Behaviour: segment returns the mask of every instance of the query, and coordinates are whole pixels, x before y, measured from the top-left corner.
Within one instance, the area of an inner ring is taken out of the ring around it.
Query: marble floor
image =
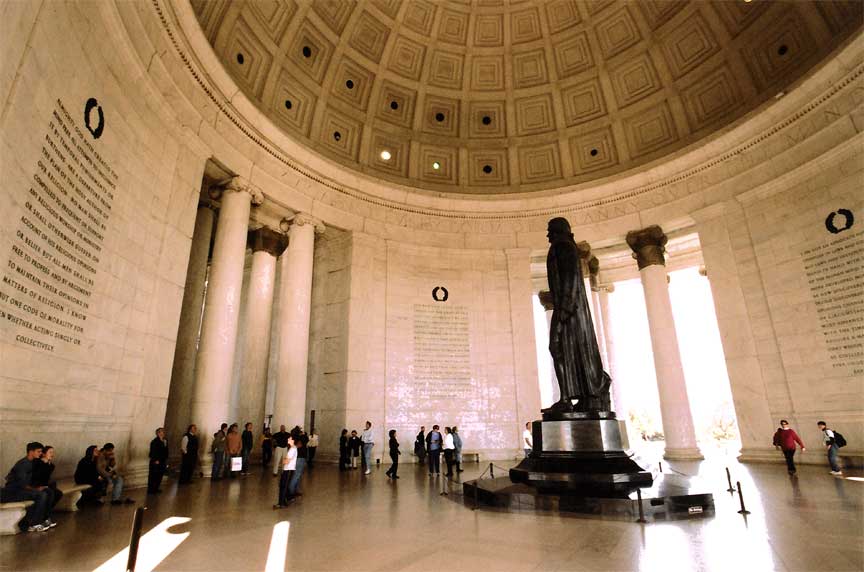
[[[288,509],[273,511],[277,479],[259,470],[251,476],[212,483],[205,479],[178,490],[175,481],[165,482],[163,494],[148,498],[138,571],[230,570],[423,571],[432,570],[513,571],[613,570],[675,571],[864,570],[864,485],[860,472],[848,471],[844,479],[829,476],[827,467],[801,466],[797,480],[788,478],[783,465],[729,465],[734,479],[741,480],[750,516],[737,515],[738,499],[727,494],[723,459],[694,463],[663,463],[664,470],[700,476],[715,494],[716,516],[708,519],[647,524],[471,509],[462,504],[461,487],[454,482],[449,496],[441,496],[442,478],[430,479],[419,465],[403,465],[399,482],[385,478],[386,465],[377,466],[367,478],[358,471],[339,473],[333,465],[318,465],[308,472],[301,488],[305,495]],[[0,538],[0,570],[125,570],[125,550],[135,506],[85,507],[77,513],[57,515],[58,526],[50,531]],[[487,466],[468,463],[462,479],[475,478]],[[145,500],[144,491],[132,491],[133,498]]]

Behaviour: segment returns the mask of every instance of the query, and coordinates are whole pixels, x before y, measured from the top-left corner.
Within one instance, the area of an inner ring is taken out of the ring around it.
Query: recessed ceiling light
[[[438,163],[437,161],[432,163],[432,168],[435,170],[439,170],[441,166],[439,162]]]
[[[380,154],[381,159],[385,161],[389,161],[391,158],[391,153],[386,150],[382,150]]]

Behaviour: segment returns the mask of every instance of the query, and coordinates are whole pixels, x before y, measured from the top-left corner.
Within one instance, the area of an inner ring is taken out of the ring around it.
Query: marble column
[[[195,371],[195,383],[190,420],[198,425],[201,440],[200,451],[208,451],[212,436],[222,422],[228,422],[228,416],[234,357],[235,353],[249,218],[252,205],[260,205],[263,201],[263,194],[247,182],[235,177],[221,191],[221,204],[218,219]],[[206,461],[210,456],[204,455]]]
[[[215,216],[213,202],[209,200],[199,202],[193,233],[175,349],[171,380],[164,424],[169,442],[177,443],[191,421],[189,414],[194,390],[195,370],[198,337],[200,329],[205,292],[205,285],[212,232]]]
[[[549,368],[550,372],[551,394],[552,398],[551,402],[545,405],[547,407],[557,402],[560,398],[560,389],[557,380],[557,376],[552,358],[547,345],[544,356]],[[548,290],[537,293],[539,300],[544,309],[547,327],[547,334],[551,332],[551,324],[554,306],[551,298],[551,294]]]
[[[243,346],[238,410],[236,421],[242,425],[252,421],[254,430],[258,431],[264,422],[272,317],[277,259],[287,247],[287,236],[283,233],[263,227],[248,233],[247,245],[252,251],[252,263],[247,301],[245,330],[242,337]]]
[[[281,258],[281,271],[280,312],[279,361],[277,373],[272,426],[286,425],[289,429],[295,425],[304,426],[306,409],[306,395],[312,279],[315,233],[324,231],[323,223],[307,214],[299,213],[290,221],[288,246]]]
[[[664,255],[667,238],[660,227],[656,225],[627,233],[626,241],[633,251],[639,267],[644,292],[660,400],[662,420],[666,442],[665,457],[670,460],[697,460],[702,458],[697,444],[677,338],[669,294]]]
[[[589,280],[590,290],[588,291],[593,323],[600,353],[604,369],[611,374],[609,366],[606,345],[606,339],[603,317],[600,304],[598,287],[599,261],[594,255],[588,261]]]

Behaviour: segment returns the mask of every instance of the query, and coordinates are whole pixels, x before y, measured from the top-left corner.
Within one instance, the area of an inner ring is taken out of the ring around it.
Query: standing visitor
[[[288,483],[288,499],[290,500],[303,495],[298,492],[300,479],[301,479],[308,459],[308,448],[307,446],[308,440],[302,432],[297,427],[291,436],[293,440],[292,449],[296,449],[296,463],[295,470]]]
[[[43,445],[38,442],[31,442],[26,445],[26,456],[15,463],[6,477],[5,485],[0,491],[0,502],[6,503],[26,501],[33,501],[27,509],[25,519],[28,532],[43,532],[56,525],[51,519],[51,503],[52,495],[46,486],[34,486],[32,482],[33,462],[41,456],[43,451]]]
[[[389,453],[392,463],[386,474],[390,478],[395,479],[399,478],[397,474],[398,468],[398,456],[400,455],[399,446],[396,436],[396,430],[389,430],[389,440],[388,444],[389,448]]]
[[[283,468],[279,483],[277,503],[273,508],[276,509],[287,506],[289,502],[293,501],[293,497],[289,498],[288,492],[290,483],[296,469],[297,449],[295,448],[293,438],[289,435],[286,442],[288,449],[283,458]]]
[[[148,474],[148,485],[147,489],[149,494],[157,494],[161,492],[160,485],[163,477],[166,471],[167,462],[169,454],[164,428],[159,427],[156,431],[156,435],[150,444],[149,458],[150,460]]]
[[[525,423],[525,429],[522,435],[525,458],[527,458],[531,455],[533,448],[533,437],[532,433],[530,429],[530,422]]]
[[[361,438],[363,445],[363,459],[365,466],[365,474],[367,475],[371,473],[371,464],[372,452],[374,445],[374,440],[372,430],[372,423],[367,420],[366,423],[366,427],[362,434]]]
[[[33,461],[33,469],[31,481],[31,486],[36,488],[45,487],[51,494],[50,508],[53,509],[58,503],[64,494],[57,488],[56,481],[51,478],[55,467],[53,461],[55,452],[53,446],[45,445],[42,452],[41,456]]]
[[[453,435],[450,427],[445,427],[445,433],[443,441],[443,448],[447,470],[446,477],[453,477],[453,470],[455,446]]]
[[[440,474],[440,457],[442,442],[442,437],[439,429],[439,425],[435,424],[426,437],[427,451],[429,463],[429,472],[430,476]]]
[[[121,504],[125,501],[121,498],[124,485],[124,478],[118,474],[116,463],[115,448],[114,443],[106,443],[103,447],[97,459],[97,470],[100,475],[106,484],[112,482],[112,493],[111,504]],[[131,499],[126,497],[125,502],[130,503],[135,502]]]
[[[343,428],[340,435],[339,444],[339,470],[342,471],[348,470],[348,440],[349,442],[348,434],[348,430]]]
[[[197,426],[191,423],[182,437],[180,446],[181,452],[181,466],[178,484],[187,484],[191,482],[192,476],[197,463],[198,447]]]
[[[262,466],[266,467],[272,459],[273,453],[273,442],[271,433],[269,427],[265,426],[263,430],[261,438],[262,462]]]
[[[319,437],[313,428],[309,436],[308,447],[308,458],[307,462],[310,468],[311,467],[319,444]]]
[[[356,430],[352,430],[350,439],[348,444],[351,456],[351,469],[357,469],[357,458],[359,457],[362,444],[362,440],[359,438]]]
[[[250,421],[245,424],[244,430],[241,436],[242,448],[241,447],[242,465],[241,475],[249,475],[249,461],[254,444],[254,437],[252,430],[253,425]]]
[[[462,442],[461,437],[458,433],[458,429],[455,425],[452,429],[452,433],[455,447],[455,459],[456,469],[457,473],[464,471],[461,467],[462,459]]]
[[[780,426],[775,433],[773,439],[774,445],[782,450],[786,461],[788,472],[791,476],[796,474],[796,468],[793,458],[796,451],[796,442],[801,448],[802,452],[806,451],[804,444],[797,434],[789,425],[787,420],[783,419],[780,422]]]
[[[843,475],[839,466],[838,459],[838,452],[841,445],[838,441],[837,435],[833,430],[829,429],[824,421],[819,421],[817,425],[823,434],[823,442],[827,449],[828,460],[831,468],[830,474],[837,476]],[[845,438],[842,444],[845,444]]]
[[[415,439],[414,448],[414,453],[417,458],[420,465],[424,464],[426,453],[426,443],[425,426],[421,426],[420,430]]]
[[[240,457],[242,450],[242,440],[237,423],[233,423],[229,428],[226,438],[227,462],[227,466],[230,478],[235,478],[237,471],[234,470],[234,458],[241,458],[241,467],[242,465],[242,457]]]
[[[284,457],[287,453],[288,449],[288,438],[289,434],[286,431],[285,425],[283,424],[278,432],[273,435],[274,447],[275,445],[273,475],[276,476],[282,468]]]
[[[213,464],[211,474],[211,481],[221,479],[223,475],[223,468],[225,460],[226,444],[227,437],[226,432],[228,426],[226,423],[222,423],[219,431],[215,432],[211,450],[213,457]]]

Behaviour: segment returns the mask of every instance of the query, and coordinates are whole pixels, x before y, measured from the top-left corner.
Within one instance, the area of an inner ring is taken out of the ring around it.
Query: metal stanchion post
[[[647,522],[644,517],[644,513],[643,509],[641,489],[637,488],[637,497],[638,509],[639,517],[636,522],[639,523],[645,523]]]
[[[143,524],[143,516],[145,507],[137,507],[134,513],[133,523],[129,547],[129,551],[126,568],[127,572],[134,572],[136,564],[140,537]]]
[[[490,478],[494,479],[494,468],[493,463],[490,462],[489,466],[490,474]]]
[[[729,488],[728,487],[727,492],[732,493],[733,493],[737,490],[733,487],[731,480],[731,474],[728,467],[725,468],[726,472],[727,480]]]
[[[661,473],[663,472],[662,465],[662,461],[660,461],[659,463],[658,461],[659,471]]]
[[[747,511],[745,507],[740,481],[736,481],[737,489],[739,494],[739,498],[741,510],[738,511],[738,513],[743,515],[750,514],[750,511]]]

